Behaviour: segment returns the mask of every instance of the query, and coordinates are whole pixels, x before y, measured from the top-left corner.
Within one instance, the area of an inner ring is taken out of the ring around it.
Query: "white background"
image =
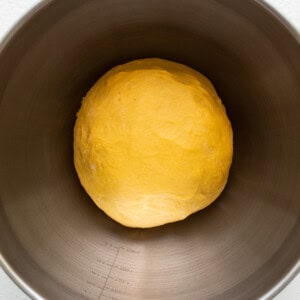
[[[39,0],[0,0],[0,41],[15,22],[27,12],[33,5],[41,1]],[[282,15],[286,17],[291,24],[300,32],[300,0],[264,0],[267,2],[278,10]],[[0,300],[30,300],[8,277],[0,267]],[[300,300],[300,273],[275,299],[276,300]],[[205,0],[198,0],[203,1]]]

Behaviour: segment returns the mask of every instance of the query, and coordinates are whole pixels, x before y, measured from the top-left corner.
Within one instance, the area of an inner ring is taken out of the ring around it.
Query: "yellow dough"
[[[74,160],[76,169],[82,185],[98,207],[117,222],[130,227],[152,227],[184,219],[191,214],[211,204],[219,195],[226,184],[232,159],[233,146],[231,125],[221,101],[209,80],[198,72],[184,65],[166,60],[152,58],[133,61],[113,68],[98,80],[86,96],[78,113],[74,131]]]

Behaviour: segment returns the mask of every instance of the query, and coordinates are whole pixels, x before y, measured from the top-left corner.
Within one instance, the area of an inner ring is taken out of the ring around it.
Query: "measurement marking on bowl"
[[[117,251],[114,257],[113,262],[110,268],[107,276],[103,286],[100,294],[98,299],[102,299],[101,298],[104,292],[104,290],[106,287],[108,280],[113,268],[114,267],[118,256],[120,252],[120,248],[117,248]]]
[[[133,255],[139,255],[141,251],[134,249],[130,248],[121,246],[115,246],[110,243],[105,243],[105,246],[115,251],[114,255],[111,262],[103,258],[96,258],[96,262],[108,268],[107,275],[101,274],[95,270],[91,270],[91,274],[99,280],[104,280],[104,283],[100,286],[95,282],[87,282],[88,285],[100,290],[100,295],[96,298],[99,300],[103,298],[111,300],[119,300],[118,296],[129,296],[128,292],[123,289],[129,286],[130,282],[124,278],[114,274],[113,273],[114,270],[119,271],[117,272],[133,273],[133,269],[129,266],[123,265],[122,262],[118,263],[118,258],[123,254],[132,256]],[[87,295],[87,291],[85,291],[86,296]],[[117,295],[113,296],[112,294]]]

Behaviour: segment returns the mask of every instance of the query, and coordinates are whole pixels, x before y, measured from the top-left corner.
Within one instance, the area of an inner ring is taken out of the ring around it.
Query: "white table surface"
[[[0,0],[0,41],[7,32],[8,32],[15,22],[26,13],[29,9],[41,0]],[[264,0],[274,7],[300,32],[300,0]],[[4,272],[0,267],[0,300],[29,300],[29,297],[24,294]],[[300,300],[300,273],[294,280],[278,295],[273,300]]]

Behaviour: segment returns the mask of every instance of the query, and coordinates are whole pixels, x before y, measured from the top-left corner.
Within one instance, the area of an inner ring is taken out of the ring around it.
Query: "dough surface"
[[[116,221],[126,226],[143,228],[152,227],[184,219],[191,214],[211,204],[219,195],[226,184],[232,159],[233,147],[232,129],[224,107],[213,86],[207,78],[198,72],[182,64],[160,59],[152,58],[133,61],[113,68],[98,80],[83,100],[74,129],[74,162],[81,184],[99,208]]]

